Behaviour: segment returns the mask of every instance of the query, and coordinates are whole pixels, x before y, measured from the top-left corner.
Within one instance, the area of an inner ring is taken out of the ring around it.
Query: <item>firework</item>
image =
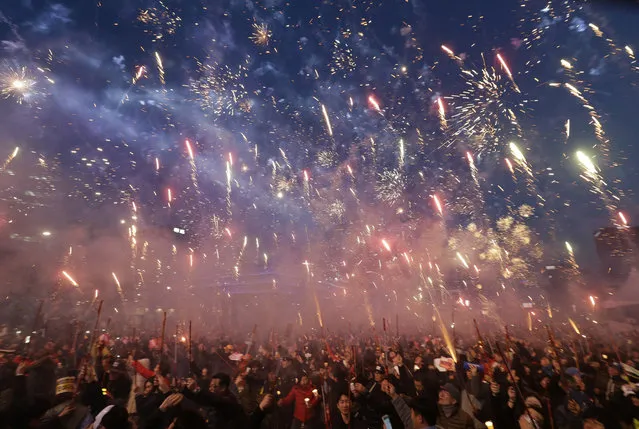
[[[267,24],[263,23],[264,24],[253,23],[253,32],[249,39],[253,41],[257,45],[262,47],[266,47],[269,43],[272,35],[272,33],[269,29]]]
[[[162,59],[159,53],[156,51],[154,54],[158,71],[160,82],[163,86],[166,84],[165,79],[165,75],[163,63]]]
[[[377,112],[382,113],[381,110],[379,103],[373,95],[371,95],[368,97],[368,101],[369,103]]]
[[[523,134],[515,111],[522,110],[520,106],[511,101],[512,89],[518,96],[519,91],[514,82],[504,83],[503,77],[492,68],[484,67],[478,71],[474,69],[466,69],[463,63],[459,62],[462,77],[467,85],[467,89],[449,97],[453,106],[453,112],[447,122],[452,128],[445,146],[451,146],[459,142],[466,144],[471,144],[474,152],[479,154],[500,149],[509,137],[523,138]]]
[[[446,129],[447,127],[446,114],[443,102],[441,97],[438,97],[437,100],[438,110],[440,121],[440,122],[442,129]]]
[[[20,104],[30,99],[34,96],[36,88],[36,81],[29,73],[26,67],[23,67],[16,69],[9,67],[7,70],[0,74],[0,93],[5,98],[11,98]]]
[[[68,280],[70,281],[73,286],[78,287],[79,287],[79,284],[74,280],[72,276],[65,271],[62,271],[63,276]]]
[[[438,212],[441,217],[443,217],[443,207],[437,195],[433,195],[432,197]]]
[[[379,175],[376,187],[376,192],[377,198],[387,203],[389,206],[394,207],[399,205],[403,202],[403,198],[406,184],[405,176],[398,170],[386,170]]]
[[[389,252],[391,252],[391,247],[386,239],[382,239],[381,242],[384,248]]]
[[[324,118],[329,136],[333,137],[333,132],[329,116],[327,111],[325,105],[322,104],[321,107]]]

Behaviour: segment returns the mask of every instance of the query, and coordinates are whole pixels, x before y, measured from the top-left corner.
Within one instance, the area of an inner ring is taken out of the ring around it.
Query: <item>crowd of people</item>
[[[403,429],[441,428],[446,429],[512,428],[531,429],[614,429],[639,428],[639,349],[581,338],[579,344],[538,334],[527,340],[486,333],[488,341],[481,339],[479,330],[472,340],[421,335],[389,337],[385,335],[320,333],[284,338],[271,334],[263,341],[236,341],[222,334],[213,338],[152,338],[139,335],[118,338],[112,331],[64,342],[38,336],[18,343],[6,337],[0,343],[0,429],[46,428],[85,429],[169,429],[259,429],[300,428]]]

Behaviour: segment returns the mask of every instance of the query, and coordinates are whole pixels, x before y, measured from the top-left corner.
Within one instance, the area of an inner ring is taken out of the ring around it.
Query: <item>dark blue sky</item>
[[[546,9],[547,2],[526,1],[526,8],[514,2],[331,1],[309,2],[275,0],[175,1],[109,1],[99,6],[87,1],[43,2],[33,0],[9,9],[0,7],[3,75],[10,86],[11,73],[24,67],[35,86],[23,104],[17,104],[12,90],[0,104],[4,135],[0,150],[9,154],[18,143],[52,160],[69,200],[59,211],[61,221],[116,225],[132,200],[141,205],[147,228],[187,223],[193,231],[192,245],[204,252],[214,217],[239,236],[259,237],[266,243],[274,234],[308,236],[331,242],[322,258],[333,274],[343,259],[358,260],[352,245],[364,225],[375,224],[417,256],[418,232],[439,222],[430,197],[438,193],[447,202],[447,226],[452,231],[484,216],[492,221],[516,212],[523,203],[534,207],[535,215],[525,220],[544,249],[544,261],[564,258],[563,241],[574,242],[581,260],[594,261],[593,230],[608,225],[619,210],[634,218],[639,216],[634,188],[637,176],[634,124],[639,68],[624,46],[639,46],[638,10],[620,4],[561,2]],[[601,169],[600,191],[579,177],[580,168],[575,159],[575,151],[584,150]],[[458,116],[466,104],[478,108],[474,118],[495,117],[496,129],[488,135],[479,134]],[[504,94],[492,100],[470,82],[461,70],[477,72],[470,80],[479,81],[484,65]],[[401,177],[397,201],[389,203],[380,197],[380,174],[393,170]],[[503,158],[512,158],[508,143],[515,140],[524,151],[533,179],[520,167],[512,175]],[[606,134],[598,141],[589,111],[564,85],[578,86]],[[262,246],[285,260],[305,246],[299,242],[286,245],[270,243]],[[270,35],[267,47],[250,40],[255,24],[267,26]],[[465,152],[471,151],[477,169],[479,190],[474,188]],[[196,152],[195,173],[185,153],[185,139],[192,141]],[[497,60],[497,53],[507,59],[519,93]],[[446,103],[446,126],[438,118],[437,97]],[[470,87],[480,101],[473,102],[458,96]],[[230,198],[227,173],[229,153],[233,160]],[[328,133],[321,105],[330,117],[333,136]],[[398,140],[405,141],[405,160],[400,160]],[[167,209],[167,190],[171,188],[176,201]],[[441,45],[452,48],[458,59],[448,58]],[[517,127],[506,115],[509,108],[517,115]],[[371,96],[381,103],[380,113],[368,101]],[[571,120],[571,138],[565,136],[565,121]],[[236,256],[240,244],[234,242],[228,251]],[[144,71],[136,83],[131,80],[142,66]],[[563,58],[573,66],[569,71],[560,64]],[[606,209],[606,197],[615,210]]]

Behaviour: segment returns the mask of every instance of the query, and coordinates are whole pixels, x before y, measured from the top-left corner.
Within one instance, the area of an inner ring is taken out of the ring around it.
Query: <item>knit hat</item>
[[[440,389],[447,392],[454,398],[457,403],[461,403],[461,393],[459,389],[454,385],[450,383],[447,383]]]

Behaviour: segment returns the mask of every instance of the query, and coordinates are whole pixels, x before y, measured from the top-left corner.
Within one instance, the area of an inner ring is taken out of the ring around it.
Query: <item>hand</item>
[[[195,391],[198,385],[197,384],[196,380],[192,378],[188,378],[186,388],[190,391]]]
[[[245,384],[245,379],[243,375],[238,375],[235,380],[235,382],[236,386],[241,387],[243,387]]]
[[[386,380],[385,379],[382,383],[382,390],[386,393],[393,399],[394,399],[398,396],[394,385]]]
[[[16,369],[16,376],[23,376],[25,373],[28,366],[25,362],[21,362]]]
[[[59,416],[60,418],[70,414],[75,410],[75,405],[73,404],[69,404],[58,414],[58,418]]]
[[[490,388],[493,395],[496,396],[500,391],[500,387],[498,383],[493,381],[490,384]]]
[[[182,401],[184,397],[182,394],[176,393],[177,394],[172,394],[168,396],[160,406],[159,408],[162,412],[169,408],[177,405]]]
[[[274,402],[274,396],[270,394],[266,394],[263,398],[259,405],[259,408],[263,411],[265,411],[273,406]]]
[[[282,407],[283,405],[283,400],[281,399],[277,401],[277,405],[278,407]]]
[[[568,409],[572,414],[577,415],[580,413],[581,409],[580,405],[574,400],[572,399],[570,399],[568,403]]]

